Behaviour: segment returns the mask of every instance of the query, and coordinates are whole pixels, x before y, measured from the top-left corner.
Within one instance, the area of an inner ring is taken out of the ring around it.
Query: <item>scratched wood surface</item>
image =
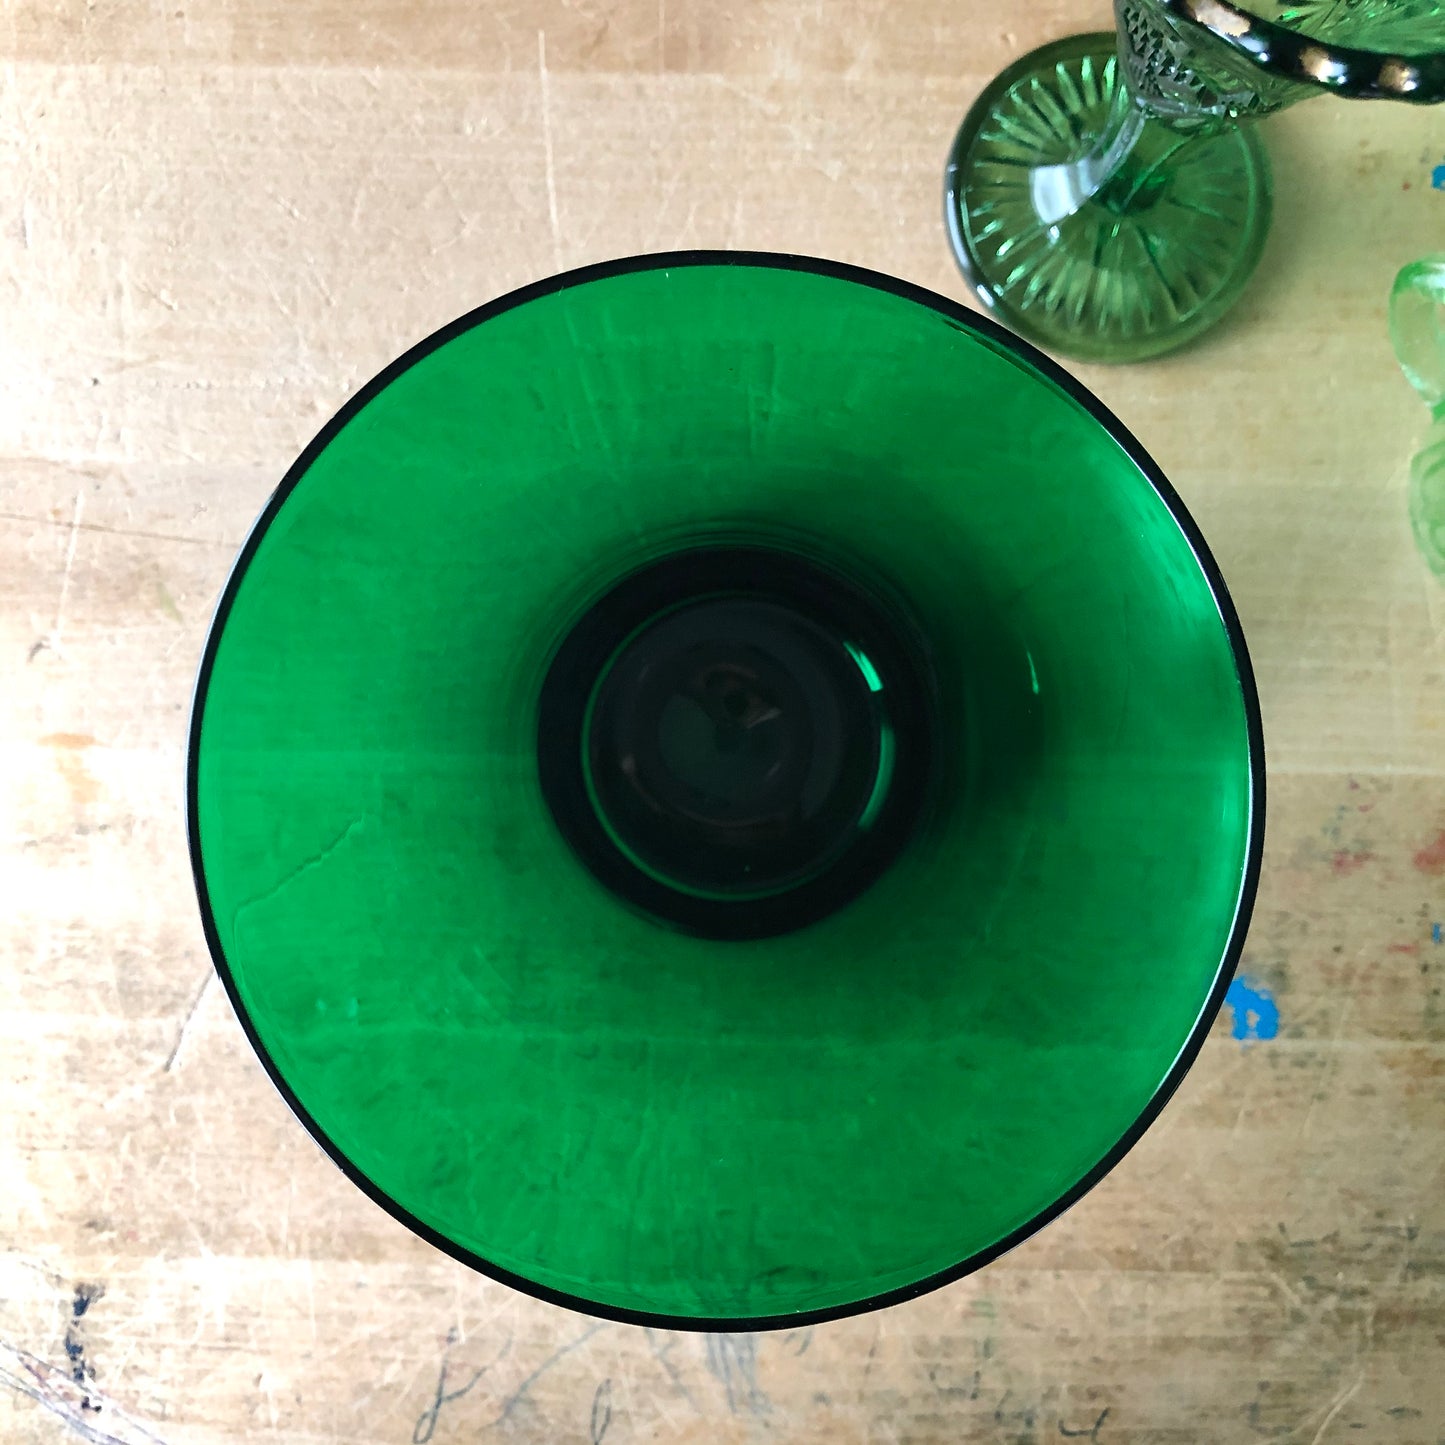
[[[1163,463],[1210,537],[1243,612],[1263,690],[1273,789],[1267,867],[1240,994],[1164,1118],[1109,1179],[1063,1220],[986,1272],[912,1305],[824,1328],[754,1337],[672,1335],[598,1323],[523,1299],[439,1256],[370,1204],[313,1147],[255,1064],[208,966],[188,880],[179,800],[190,684],[210,609],[249,522],[295,453],[351,390],[411,342],[475,303],[557,268],[631,252],[697,245],[803,250],[870,265],[961,296],[937,216],[941,161],[961,112],[989,75],[1032,43],[1109,21],[1103,0],[1006,5],[939,0],[489,0],[9,0],[0,11],[0,1252],[0,1440],[18,1445],[231,1445],[235,1442],[798,1442],[1377,1442],[1435,1445],[1445,1436],[1445,1048],[1445,588],[1419,562],[1404,516],[1406,464],[1426,418],[1390,361],[1382,303],[1396,266],[1445,242],[1445,195],[1430,179],[1445,157],[1445,113],[1317,102],[1268,123],[1278,180],[1277,221],[1257,280],[1234,316],[1207,342],[1176,358],[1128,370],[1079,369]]]

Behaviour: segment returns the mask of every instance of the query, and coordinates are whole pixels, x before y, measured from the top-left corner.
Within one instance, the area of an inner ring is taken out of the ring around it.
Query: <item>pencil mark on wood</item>
[[[505,1357],[512,1344],[510,1335],[495,1360],[475,1370],[465,1384],[453,1389],[447,1389],[451,1351],[459,1337],[454,1327],[448,1332],[446,1348],[442,1359],[431,1405],[419,1416],[412,1433],[412,1445],[427,1445],[432,1439],[443,1408],[452,1402],[465,1396],[492,1367]]]
[[[91,522],[74,523],[75,531],[96,533],[109,536],[212,547],[233,553],[240,545],[240,540],[202,538],[137,529],[118,528]],[[54,528],[69,527],[73,525],[52,518],[35,516],[0,510],[0,520]]]
[[[678,1342],[676,1336],[668,1338],[665,1345],[660,1344],[657,1332],[648,1326],[645,1330],[645,1336],[653,1356],[666,1373],[674,1387],[694,1410],[700,1412],[697,1402],[677,1369],[668,1358]]]
[[[591,1445],[601,1445],[606,1435],[612,1419],[612,1409],[611,1402],[612,1382],[609,1377],[598,1383],[593,1397],[589,1425],[589,1433]]]
[[[1018,1422],[1026,1432],[1032,1432],[1035,1426],[1036,1414],[1035,1408],[1025,1405],[1007,1412],[1005,1408],[1012,1394],[1012,1389],[1006,1388],[996,1405],[993,1414],[994,1422],[1001,1425],[1009,1421]]]
[[[1096,1419],[1091,1427],[1076,1429],[1067,1428],[1061,1419],[1058,1423],[1058,1428],[1060,1435],[1066,1438],[1077,1438],[1086,1439],[1091,1442],[1099,1442],[1099,1433],[1110,1412],[1110,1407],[1105,1407]]]
[[[960,1383],[941,1383],[938,1378],[939,1367],[933,1366],[928,1369],[928,1377],[939,1395],[946,1398],[965,1398],[969,1400],[977,1400],[981,1390],[981,1372],[976,1369],[971,1377]]]
[[[1309,1445],[1319,1445],[1334,1419],[1361,1387],[1364,1377],[1364,1370],[1360,1369],[1352,1383],[1341,1391],[1332,1402],[1312,1440]]]
[[[503,1402],[500,1412],[481,1429],[490,1430],[507,1421],[538,1380],[559,1363],[564,1357],[578,1349],[606,1326],[606,1322],[599,1321],[573,1340],[555,1350],[520,1383]]]
[[[708,1334],[707,1339],[707,1367],[724,1387],[729,1413],[736,1415],[743,1409],[754,1416],[771,1412],[771,1402],[757,1382],[757,1336],[749,1334]]]
[[[874,1334],[866,1357],[859,1387],[860,1396],[866,1393],[867,1386],[881,1338],[881,1325],[875,1324]]]

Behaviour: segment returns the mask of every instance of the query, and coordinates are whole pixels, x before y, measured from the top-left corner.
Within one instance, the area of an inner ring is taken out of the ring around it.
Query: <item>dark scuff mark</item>
[[[93,1399],[87,1388],[95,1377],[94,1369],[86,1357],[86,1345],[83,1328],[80,1323],[92,1304],[104,1296],[105,1290],[102,1284],[76,1283],[71,1304],[71,1317],[67,1325],[64,1340],[64,1350],[70,1365],[71,1378],[82,1389],[81,1410],[100,1412],[103,1406]]]
[[[598,1384],[593,1396],[589,1425],[589,1433],[591,1445],[601,1445],[606,1435],[612,1419],[612,1407],[611,1403],[612,1383],[611,1378],[606,1378]]]

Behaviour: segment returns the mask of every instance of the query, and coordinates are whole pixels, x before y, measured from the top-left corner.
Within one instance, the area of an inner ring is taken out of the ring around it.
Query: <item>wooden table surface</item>
[[[207,960],[185,859],[180,783],[190,686],[212,605],[249,523],[297,451],[356,386],[418,338],[478,302],[557,269],[633,252],[700,246],[795,250],[862,263],[962,297],[938,215],[942,159],[961,113],[988,77],[1033,43],[1110,21],[1103,1],[771,0],[7,0],[0,12],[0,1330],[0,1439],[13,1445],[210,1445],[214,1442],[799,1442],[1423,1442],[1445,1440],[1445,1006],[1445,589],[1416,554],[1406,520],[1404,482],[1427,418],[1390,358],[1383,304],[1397,266],[1445,243],[1445,112],[1319,100],[1266,123],[1277,176],[1276,222],[1257,279],[1230,320],[1178,357],[1127,369],[1076,368],[1157,456],[1210,538],[1242,613],[1262,687],[1272,787],[1266,872],[1238,992],[1176,1100],[1124,1163],[1071,1213],[992,1268],[911,1305],[811,1330],[758,1336],[672,1335],[594,1321],[525,1299],[445,1259],[365,1200],[309,1141],[252,1057]]]

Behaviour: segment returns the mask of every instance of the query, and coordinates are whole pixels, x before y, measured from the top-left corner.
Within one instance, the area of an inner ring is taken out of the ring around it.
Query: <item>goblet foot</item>
[[[1271,215],[1268,159],[1250,127],[1235,127],[1210,135],[1187,135],[1131,110],[1115,92],[1121,82],[1113,33],[1072,36],[1026,54],[994,79],[967,114],[956,137],[947,166],[945,210],[955,257],[978,297],[1007,325],[1038,345],[1087,360],[1121,362],[1157,356],[1190,341],[1221,317],[1238,297],[1259,259]]]

